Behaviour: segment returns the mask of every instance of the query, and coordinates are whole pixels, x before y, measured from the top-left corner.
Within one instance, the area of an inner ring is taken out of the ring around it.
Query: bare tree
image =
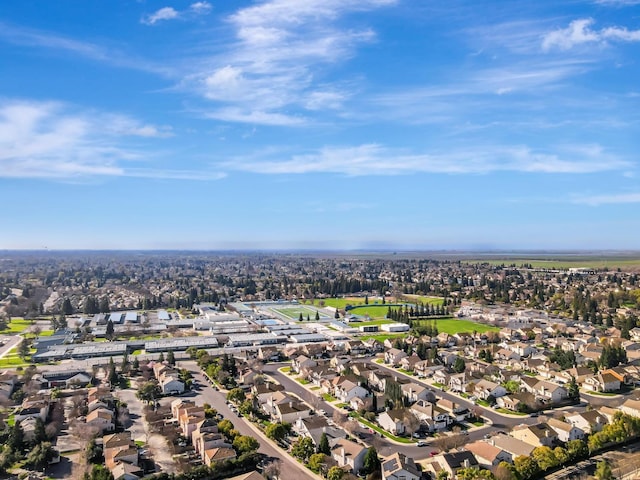
[[[265,466],[263,475],[269,480],[276,479],[274,478],[279,478],[281,470],[281,460],[276,459]]]
[[[347,419],[342,426],[343,429],[351,435],[354,435],[359,429],[359,425],[357,421],[353,419]]]
[[[404,422],[406,432],[411,436],[420,428],[420,421],[412,411],[406,410],[403,416],[403,424]]]
[[[332,418],[336,425],[340,426],[344,425],[347,420],[347,415],[343,413],[339,410],[335,408]]]

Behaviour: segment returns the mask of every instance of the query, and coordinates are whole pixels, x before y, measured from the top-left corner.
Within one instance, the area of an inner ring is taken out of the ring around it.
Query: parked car
[[[422,440],[418,441],[416,445],[419,447],[422,447],[427,446],[427,442]]]

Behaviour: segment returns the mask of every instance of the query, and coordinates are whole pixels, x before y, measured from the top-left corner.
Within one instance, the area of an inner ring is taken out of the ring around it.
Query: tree
[[[504,461],[502,461],[496,468],[494,474],[497,480],[517,480],[516,472],[514,467],[510,464]]]
[[[26,461],[29,465],[35,469],[39,469],[45,467],[49,461],[53,459],[55,455],[55,452],[50,442],[43,442],[38,444],[27,454]]]
[[[336,308],[335,311],[334,317],[335,319],[339,319],[340,318],[340,314],[338,308]]]
[[[567,443],[567,452],[571,461],[580,460],[585,458],[589,455],[589,450],[587,445],[585,441],[577,439],[578,440],[572,440]]]
[[[106,329],[105,334],[107,339],[111,341],[112,340],[113,340],[115,336],[115,332],[114,325],[111,319],[109,319],[106,325]]]
[[[30,350],[29,342],[24,338],[23,337],[19,344],[18,349],[18,353],[19,357],[24,361],[29,354]]]
[[[567,387],[568,397],[572,400],[576,401],[580,399],[580,394],[578,385],[576,381],[575,377],[571,376],[571,380],[567,383]]]
[[[148,403],[150,403],[154,401],[160,396],[161,392],[160,388],[156,381],[151,380],[143,383],[136,394],[137,398]]]
[[[522,480],[527,480],[533,477],[539,473],[539,469],[538,465],[535,460],[529,457],[523,456],[519,456],[514,460],[514,464],[516,471],[521,479]]]
[[[111,385],[114,385],[118,383],[118,376],[113,358],[114,357],[110,357],[109,363],[107,372],[108,370],[107,378]]]
[[[319,473],[325,461],[326,457],[325,453],[315,453],[309,457],[308,463],[308,467],[315,473]]]
[[[327,473],[327,480],[342,480],[343,477],[345,473],[345,471],[341,468],[337,466],[332,466]]]
[[[71,303],[69,299],[65,297],[62,304],[62,314],[66,316],[71,315],[72,315],[74,311]]]
[[[12,427],[10,427],[9,436],[6,443],[11,450],[18,452],[22,451],[24,442],[24,434],[19,421],[16,421]]]
[[[224,435],[228,435],[230,431],[234,429],[234,426],[232,422],[227,419],[222,419],[218,424],[218,431]]]
[[[243,402],[246,398],[246,396],[244,390],[240,388],[234,388],[227,393],[227,400],[234,403],[239,404]]]
[[[462,357],[458,356],[455,361],[453,366],[453,370],[457,373],[461,373],[465,371],[466,365],[464,360]]]
[[[531,454],[531,458],[536,462],[541,471],[545,471],[556,466],[558,464],[557,460],[553,451],[550,447],[544,446],[534,448]]]
[[[130,367],[129,357],[128,356],[126,352],[125,353],[123,356],[121,364],[121,371],[123,374],[129,371]]]
[[[595,476],[599,480],[612,480],[613,478],[612,472],[609,463],[605,460],[598,462],[596,467]]]
[[[287,435],[287,428],[281,423],[274,423],[267,426],[265,430],[265,433],[269,439],[276,440],[276,441],[281,440]]]
[[[315,320],[318,321],[320,320],[320,316],[318,311],[316,309]]]
[[[484,469],[482,469],[471,467],[459,469],[456,473],[456,480],[495,480],[495,477],[491,471]]]
[[[315,447],[313,441],[311,437],[303,436],[304,437],[299,437],[297,441],[293,444],[292,449],[292,455],[300,459],[305,463],[315,452]]]
[[[137,357],[138,356],[134,356],[134,359],[132,363],[132,367],[134,371],[138,371],[140,367],[139,361]]]
[[[43,442],[47,440],[47,437],[45,429],[44,422],[40,418],[36,418],[33,435],[33,439],[31,443],[32,445],[36,445]]]
[[[94,465],[92,469],[90,474],[85,474],[82,480],[114,480],[113,474],[111,473],[109,469],[102,465]]]
[[[175,358],[174,352],[170,350],[167,355],[167,361],[168,365],[175,366],[176,361]]]
[[[317,450],[318,452],[326,455],[330,455],[331,452],[330,447],[328,440],[328,438],[325,432],[323,432],[320,438]]]
[[[165,361],[165,359],[164,352],[160,352],[160,354],[158,358],[158,361],[161,363]]]
[[[241,435],[235,438],[233,442],[233,446],[239,454],[241,454],[257,450],[260,445],[258,441],[254,437]]]
[[[363,468],[365,473],[369,474],[374,472],[380,469],[381,463],[376,450],[372,445],[367,451],[364,458],[363,464]]]

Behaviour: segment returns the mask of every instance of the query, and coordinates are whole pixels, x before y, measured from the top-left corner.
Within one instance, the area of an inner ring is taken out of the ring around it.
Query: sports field
[[[475,331],[481,333],[485,333],[491,331],[500,331],[498,327],[487,325],[463,319],[450,318],[449,319],[426,320],[419,323],[431,323],[437,327],[438,332],[451,335],[464,332],[468,333],[472,333]]]
[[[316,314],[318,310],[312,307],[308,307],[303,305],[286,305],[288,306],[276,307],[271,307],[271,310],[275,313],[280,315],[288,319],[296,321],[298,320],[301,314],[306,321],[307,315],[311,320],[315,320]],[[320,318],[330,318],[324,312],[319,312]]]
[[[577,256],[573,257],[541,258],[512,257],[502,258],[495,257],[480,259],[473,259],[463,260],[464,263],[487,263],[491,265],[504,266],[514,265],[517,267],[524,265],[531,265],[532,268],[566,270],[570,268],[605,269],[613,270],[619,268],[625,270],[640,268],[640,258],[627,256],[598,257],[598,256]]]

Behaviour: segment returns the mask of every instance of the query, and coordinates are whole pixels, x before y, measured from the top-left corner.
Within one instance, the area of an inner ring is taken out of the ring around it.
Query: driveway
[[[128,429],[131,432],[133,441],[140,441],[144,442],[152,458],[161,472],[172,473],[177,473],[177,466],[171,455],[171,451],[164,436],[155,433],[151,433],[149,425],[144,418],[142,402],[135,396],[136,390],[130,387],[129,389],[119,390],[116,393],[120,400],[128,404],[128,406],[131,423]]]
[[[243,417],[239,417],[228,408],[224,393],[213,389],[194,361],[179,361],[179,367],[189,369],[200,386],[197,396],[193,397],[194,401],[199,405],[207,403],[217,410],[225,419],[229,419],[237,430],[243,435],[251,436],[259,441],[260,445],[258,451],[269,457],[279,458],[281,460],[279,477],[284,479],[315,480],[319,478],[300,464],[266,437],[263,432]]]

